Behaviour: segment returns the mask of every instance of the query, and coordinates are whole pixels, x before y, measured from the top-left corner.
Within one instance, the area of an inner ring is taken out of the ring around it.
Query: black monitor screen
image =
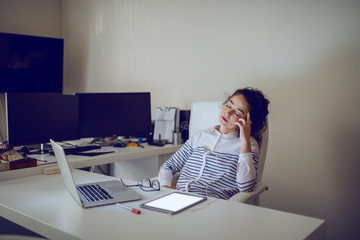
[[[118,136],[145,137],[150,135],[151,131],[151,113],[150,92],[145,92],[143,93],[80,93],[76,94],[79,98],[80,133],[81,137],[107,137]]]
[[[4,33],[0,33],[0,92],[37,92],[62,93],[63,75],[63,58],[64,40],[62,39],[41,37]]]
[[[7,125],[7,138],[10,146],[17,146],[48,143],[50,138],[56,141],[74,140],[79,138],[79,128],[78,99],[76,95],[66,95],[51,93],[7,93],[5,94]]]

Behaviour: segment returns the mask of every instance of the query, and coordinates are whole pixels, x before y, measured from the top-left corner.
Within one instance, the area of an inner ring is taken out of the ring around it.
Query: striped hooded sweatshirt
[[[259,150],[258,144],[255,138],[251,137],[251,153],[246,153],[240,154],[241,142],[237,131],[227,134],[222,134],[217,130],[219,126],[206,130],[200,131],[194,135],[176,152],[161,166],[158,177],[160,185],[166,185],[170,186],[174,175],[180,171],[180,175],[175,189],[202,195],[224,199],[228,199],[240,192],[250,192],[254,190],[257,182],[257,170]]]

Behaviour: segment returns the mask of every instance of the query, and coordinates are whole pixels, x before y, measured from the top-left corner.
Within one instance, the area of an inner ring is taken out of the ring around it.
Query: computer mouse
[[[129,147],[137,147],[138,145],[138,144],[134,142],[129,142],[131,143],[127,143],[126,146]]]
[[[114,144],[113,147],[126,147],[126,144],[122,142],[118,142]]]

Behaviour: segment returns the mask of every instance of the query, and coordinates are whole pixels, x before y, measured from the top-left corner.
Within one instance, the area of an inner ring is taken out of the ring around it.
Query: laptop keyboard
[[[97,184],[93,185],[91,185],[77,186],[77,190],[85,197],[88,202],[93,202],[102,201],[110,199],[114,199],[113,198],[107,191]]]

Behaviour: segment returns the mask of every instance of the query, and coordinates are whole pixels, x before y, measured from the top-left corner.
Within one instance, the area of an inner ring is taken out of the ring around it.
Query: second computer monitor
[[[80,138],[79,133],[78,99],[75,95],[69,95],[46,93],[6,93],[5,96],[7,139],[10,146],[19,146],[46,143],[48,143],[51,138],[57,141],[75,140]]]
[[[126,92],[128,93],[75,93],[79,98],[80,133],[81,137],[105,137],[120,136],[143,137],[149,136],[151,132],[151,113],[150,92],[144,92],[132,93]]]

